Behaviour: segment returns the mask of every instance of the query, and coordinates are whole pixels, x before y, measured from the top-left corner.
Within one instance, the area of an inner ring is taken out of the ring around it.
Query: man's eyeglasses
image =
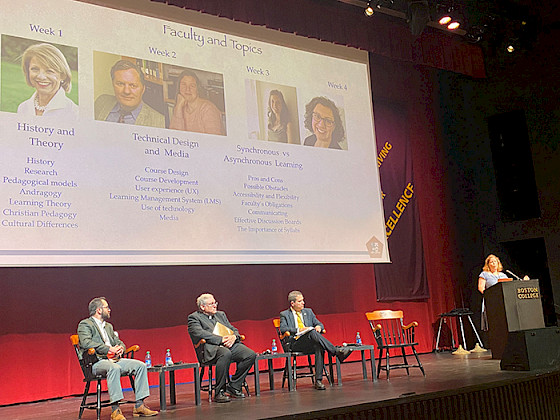
[[[312,114],[312,118],[314,122],[319,123],[322,121],[325,125],[325,126],[330,128],[330,127],[334,126],[335,122],[335,121],[331,119],[326,117],[322,117],[320,114],[313,112]]]
[[[217,306],[218,304],[218,302],[217,301],[210,303],[206,303],[207,306]]]

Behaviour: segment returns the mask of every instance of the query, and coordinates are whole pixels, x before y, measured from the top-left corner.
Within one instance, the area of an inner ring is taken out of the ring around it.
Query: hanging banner
[[[411,149],[408,134],[408,123],[405,111],[400,106],[375,103],[377,149],[378,151],[377,164],[380,172],[385,218],[385,226],[392,263],[388,264],[375,264],[374,268],[378,301],[415,300],[429,298],[429,293],[425,265],[419,215],[416,203]]]

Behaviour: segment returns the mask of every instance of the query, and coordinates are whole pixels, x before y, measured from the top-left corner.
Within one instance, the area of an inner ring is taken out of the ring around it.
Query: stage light
[[[375,3],[375,8],[379,9],[386,8],[393,9],[394,7],[394,0],[376,0]],[[373,1],[371,0],[369,2],[368,0],[368,5]]]
[[[428,23],[432,20],[430,11],[430,7],[427,0],[407,0],[408,4],[406,15],[406,20],[408,21],[409,25],[411,31],[414,36],[419,36],[423,31]]]
[[[476,43],[482,40],[483,36],[486,31],[487,27],[483,25],[475,25],[470,28],[470,29],[465,36],[465,37],[469,42]]]
[[[482,35],[480,34],[471,33],[467,33],[465,36],[468,41],[472,43],[477,43],[482,40]]]
[[[455,14],[455,9],[453,5],[445,5],[438,4],[436,7],[435,16],[435,20],[437,20],[439,24],[443,26],[447,26],[454,18]]]
[[[365,15],[369,17],[370,17],[374,14],[374,10],[370,4],[368,1],[367,6],[364,11]]]
[[[459,28],[460,27],[460,23],[457,21],[453,21],[446,27],[450,30],[455,30]]]
[[[523,44],[521,43],[519,38],[514,36],[506,37],[506,41],[504,45],[507,52],[507,53],[511,54],[515,52],[517,53],[522,51]]]

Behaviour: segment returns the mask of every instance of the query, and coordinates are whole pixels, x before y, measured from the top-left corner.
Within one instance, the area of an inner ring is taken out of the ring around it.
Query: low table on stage
[[[360,351],[361,353],[362,374],[365,381],[367,378],[367,366],[366,362],[365,351],[369,351],[370,357],[370,363],[372,374],[372,382],[377,382],[377,377],[375,367],[374,345],[349,345],[349,346],[344,347],[353,351]],[[331,378],[333,378],[333,363],[332,358],[334,357],[336,364],[336,381],[338,386],[342,386],[341,363],[337,357],[329,354],[329,366]]]
[[[148,372],[157,372],[159,376],[160,411],[166,411],[167,409],[166,395],[165,372],[168,372],[169,380],[170,405],[176,405],[175,372],[177,370],[192,368],[194,376],[195,398],[195,405],[201,405],[201,398],[200,371],[199,373],[200,364],[195,362],[196,363],[179,363],[168,366],[155,366],[148,368]]]
[[[260,393],[259,360],[267,360],[268,366],[269,382],[270,390],[274,390],[274,376],[273,359],[285,359],[285,361],[288,373],[288,389],[291,391],[295,390],[293,378],[292,374],[291,355],[290,353],[272,353],[268,354],[257,354],[254,365],[255,385],[255,395],[259,397]]]

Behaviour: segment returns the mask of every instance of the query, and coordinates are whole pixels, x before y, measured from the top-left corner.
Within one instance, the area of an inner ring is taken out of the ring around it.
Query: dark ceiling
[[[440,13],[451,10],[461,23],[461,29],[457,32],[469,41],[474,43],[483,42],[492,50],[498,51],[508,43],[516,42],[516,47],[522,51],[530,48],[540,34],[560,29],[560,1],[534,0],[370,0],[337,0],[341,2],[365,9],[368,3],[380,14],[389,14],[407,19],[414,34],[419,35],[426,25],[435,26]]]

